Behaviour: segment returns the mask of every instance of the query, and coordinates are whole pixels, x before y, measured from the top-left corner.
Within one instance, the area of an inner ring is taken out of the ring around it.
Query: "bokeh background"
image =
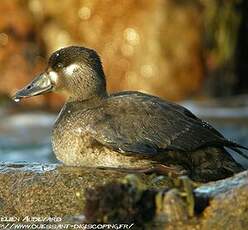
[[[248,49],[248,1],[242,0],[87,0],[0,0],[0,7],[0,161],[26,161],[55,162],[50,143],[50,131],[56,115],[65,99],[58,95],[52,94],[31,98],[16,104],[11,99],[11,95],[30,81],[37,74],[45,68],[47,59],[52,52],[59,48],[69,45],[76,44],[94,48],[101,56],[108,84],[109,93],[124,90],[138,90],[180,103],[210,122],[228,137],[240,143],[248,145]]]

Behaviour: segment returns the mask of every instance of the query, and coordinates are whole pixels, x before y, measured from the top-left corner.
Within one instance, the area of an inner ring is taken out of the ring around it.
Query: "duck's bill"
[[[47,93],[52,91],[53,87],[52,83],[49,77],[46,73],[43,73],[38,76],[30,83],[27,86],[20,90],[16,92],[17,93],[13,96],[13,100],[18,101],[23,98],[30,97],[38,95]]]

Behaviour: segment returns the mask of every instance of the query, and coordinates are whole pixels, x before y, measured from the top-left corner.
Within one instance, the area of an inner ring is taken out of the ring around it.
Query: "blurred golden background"
[[[247,93],[248,89],[247,70],[248,43],[247,39],[248,29],[246,25],[248,21],[247,5],[246,0],[104,0],[1,0],[0,5],[0,96],[3,101],[28,82],[46,66],[47,59],[51,53],[57,49],[68,45],[77,44],[95,49],[101,56],[110,92],[126,90],[137,90],[160,96],[170,100],[182,100],[188,98],[201,98],[217,96],[228,96],[240,93]],[[63,104],[63,98],[52,94],[26,100],[21,105],[57,109]]]

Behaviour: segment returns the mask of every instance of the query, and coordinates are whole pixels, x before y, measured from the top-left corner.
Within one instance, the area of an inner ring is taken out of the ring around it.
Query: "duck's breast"
[[[83,133],[86,133],[87,122],[80,122],[77,113],[67,109],[63,109],[60,114],[54,125],[52,133],[52,144],[53,150],[57,158],[64,163],[70,165],[77,165],[78,158],[81,154],[82,148],[89,146],[89,140],[85,134],[85,139]],[[82,116],[83,118],[83,113]]]

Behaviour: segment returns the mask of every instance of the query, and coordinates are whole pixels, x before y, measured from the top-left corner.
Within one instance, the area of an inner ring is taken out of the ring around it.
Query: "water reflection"
[[[50,142],[51,128],[55,119],[55,115],[43,113],[20,113],[11,115],[4,114],[1,116],[0,127],[0,161],[17,162],[23,161],[30,162],[47,162],[52,163],[56,162],[56,159],[52,152],[51,146]]]

